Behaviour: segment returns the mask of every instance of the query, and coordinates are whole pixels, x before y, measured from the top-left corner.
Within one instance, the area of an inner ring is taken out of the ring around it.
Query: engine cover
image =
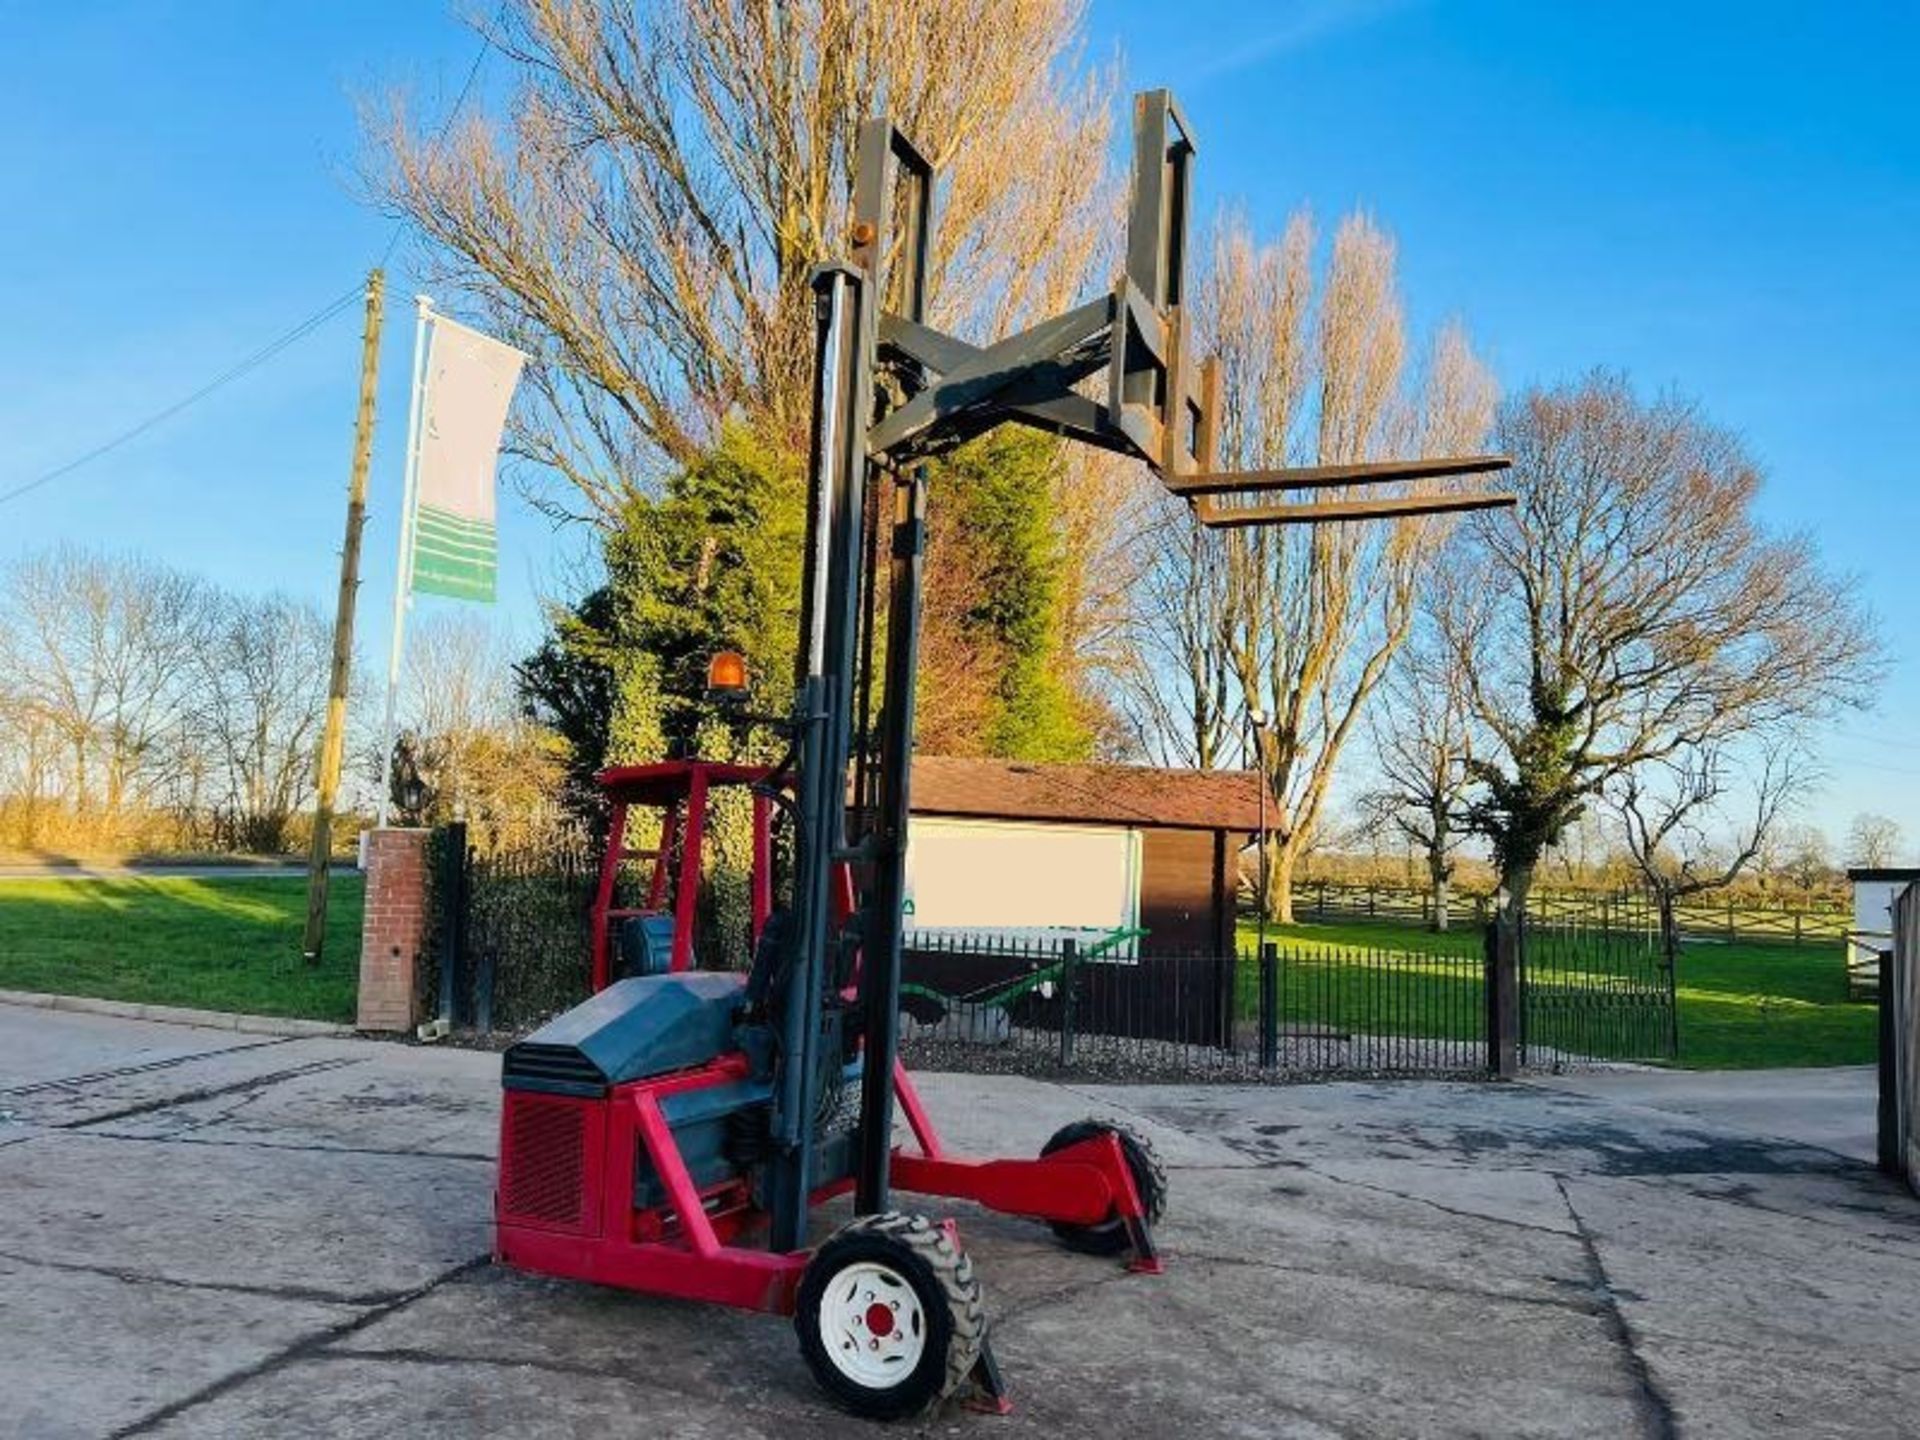
[[[505,1051],[502,1075],[504,1088],[583,1097],[604,1096],[614,1084],[645,1079],[703,1064],[736,1049],[734,1022],[743,997],[744,975],[690,971],[674,974],[623,979],[555,1019]]]

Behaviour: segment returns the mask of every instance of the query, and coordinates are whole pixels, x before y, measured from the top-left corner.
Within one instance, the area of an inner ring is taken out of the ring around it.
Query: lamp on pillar
[[[395,801],[407,823],[417,826],[424,823],[425,813],[432,799],[432,792],[422,774],[414,744],[408,736],[403,736],[396,742],[393,762],[391,798]]]

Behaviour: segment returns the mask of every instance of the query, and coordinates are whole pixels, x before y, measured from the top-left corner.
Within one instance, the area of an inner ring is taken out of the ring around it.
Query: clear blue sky
[[[1234,198],[1265,226],[1306,202],[1325,220],[1363,204],[1400,237],[1404,284],[1421,323],[1462,317],[1509,388],[1606,365],[1691,393],[1746,438],[1771,475],[1764,510],[1779,525],[1811,530],[1831,563],[1859,575],[1895,651],[1895,670],[1878,715],[1850,721],[1825,749],[1831,778],[1812,815],[1835,834],[1863,807],[1892,813],[1920,841],[1920,587],[1912,579],[1920,518],[1911,433],[1920,405],[1920,111],[1911,98],[1920,56],[1920,8],[1907,4],[1533,4],[1094,0],[1091,45],[1123,54],[1130,84],[1174,86],[1199,133],[1201,205]],[[475,38],[439,0],[294,6],[153,0],[5,8],[0,29],[0,190],[10,201],[0,236],[0,491],[44,471],[179,396],[356,282],[392,232],[357,196],[357,100],[400,82],[443,104],[466,76]],[[0,510],[0,553],[64,538],[131,544],[239,587],[281,587],[325,601],[333,584],[357,362],[357,313],[126,449]],[[393,271],[361,649],[376,663],[384,651],[413,282]],[[502,520],[504,615],[531,634],[536,592],[554,586],[565,539],[510,501]]]

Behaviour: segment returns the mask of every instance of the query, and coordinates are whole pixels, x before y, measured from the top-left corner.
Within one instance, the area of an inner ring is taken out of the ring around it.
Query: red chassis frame
[[[727,1054],[697,1068],[615,1086],[607,1096],[586,1098],[510,1089],[503,1104],[495,1258],[525,1270],[759,1311],[790,1314],[811,1251],[775,1252],[737,1242],[763,1220],[741,1178],[700,1189],[685,1162],[660,1103],[671,1096],[746,1080],[746,1058]],[[659,912],[668,898],[670,859],[677,844],[683,855],[675,898],[671,970],[691,969],[700,853],[711,789],[756,784],[772,773],[765,767],[686,760],[610,769],[598,777],[613,803],[593,911],[592,988],[597,993],[611,982],[611,926],[628,915]],[[895,1064],[895,1093],[918,1153],[896,1146],[891,1161],[893,1188],[909,1193],[969,1200],[996,1211],[1078,1226],[1121,1219],[1133,1247],[1132,1270],[1160,1273],[1141,1197],[1118,1136],[1107,1132],[1034,1159],[970,1159],[948,1153],[904,1066]],[[771,909],[770,799],[754,795],[752,925],[755,941]],[[618,909],[611,904],[621,861],[652,859],[646,911]],[[664,811],[657,850],[635,852],[624,845],[628,808],[636,804]],[[665,1204],[635,1208],[636,1161],[642,1149],[666,1193]],[[833,901],[841,919],[852,909],[851,874],[840,870]],[[852,1189],[849,1178],[814,1192],[815,1205]]]
[[[760,1220],[740,1179],[700,1191],[684,1162],[659,1103],[669,1095],[744,1080],[748,1071],[742,1057],[728,1056],[694,1070],[618,1086],[602,1100],[508,1091],[502,1122],[503,1169],[497,1197],[496,1259],[525,1270],[754,1310],[790,1315],[810,1251],[774,1252],[733,1242]],[[1090,1226],[1118,1216],[1126,1225],[1136,1250],[1130,1269],[1157,1274],[1162,1268],[1148,1232],[1141,1198],[1117,1136],[1108,1132],[1035,1159],[965,1159],[946,1152],[906,1070],[896,1066],[896,1094],[919,1153],[895,1149],[892,1167],[895,1188],[910,1193],[971,1200],[993,1210],[1048,1221]],[[562,1183],[577,1183],[580,1204],[570,1213],[515,1214],[515,1197],[559,1177],[516,1175],[512,1158],[523,1153],[515,1132],[528,1113],[570,1111],[569,1130],[580,1135],[585,1163]],[[642,1146],[669,1197],[664,1206],[634,1208],[635,1159]],[[850,1190],[848,1179],[815,1192],[816,1204]]]

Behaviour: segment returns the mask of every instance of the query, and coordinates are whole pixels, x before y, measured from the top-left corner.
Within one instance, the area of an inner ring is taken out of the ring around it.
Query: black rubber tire
[[[1042,1156],[1109,1132],[1118,1137],[1150,1225],[1157,1223],[1165,1210],[1168,1183],[1161,1165],[1149,1142],[1122,1126],[1111,1122],[1089,1119],[1068,1124],[1056,1132],[1041,1149]],[[1062,1222],[1049,1222],[1054,1233],[1067,1247],[1083,1253],[1112,1257],[1126,1251],[1132,1245],[1123,1219],[1116,1213],[1108,1220],[1088,1227]]]
[[[885,1213],[858,1218],[836,1232],[812,1257],[803,1275],[794,1313],[794,1326],[804,1360],[820,1385],[844,1408],[864,1418],[887,1420],[916,1415],[934,1406],[963,1382],[976,1364],[987,1330],[982,1291],[969,1257],[952,1242],[946,1230],[917,1215]],[[828,1355],[820,1332],[819,1315],[823,1299],[838,1272],[857,1262],[881,1263],[896,1272],[913,1288],[926,1318],[928,1339],[918,1363],[899,1383],[883,1388],[866,1385],[841,1370]]]

